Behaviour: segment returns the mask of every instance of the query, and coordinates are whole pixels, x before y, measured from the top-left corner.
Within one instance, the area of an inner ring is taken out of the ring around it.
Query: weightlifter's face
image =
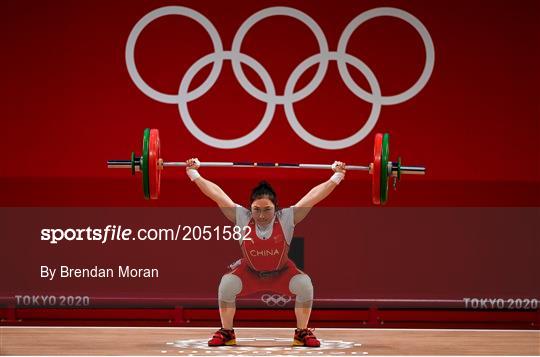
[[[269,224],[272,220],[275,212],[275,207],[271,200],[267,198],[261,198],[253,201],[251,205],[251,210],[253,218],[256,224],[260,226],[264,226]]]

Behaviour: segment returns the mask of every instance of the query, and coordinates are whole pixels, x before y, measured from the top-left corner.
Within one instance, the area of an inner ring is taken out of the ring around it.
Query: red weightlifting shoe
[[[300,329],[296,328],[293,342],[293,346],[317,347],[320,347],[320,342],[315,336],[313,333],[314,329]]]
[[[213,337],[208,342],[208,346],[231,346],[236,345],[236,338],[235,334],[234,329],[229,330],[221,328],[222,329],[220,329],[214,333]]]

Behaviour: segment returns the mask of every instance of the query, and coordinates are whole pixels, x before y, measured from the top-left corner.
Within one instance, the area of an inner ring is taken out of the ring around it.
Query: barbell
[[[160,194],[161,171],[166,167],[183,167],[187,166],[186,162],[166,162],[161,158],[159,133],[158,129],[145,128],[143,136],[142,154],[139,158],[132,151],[130,160],[111,160],[107,161],[108,168],[122,168],[131,169],[132,176],[141,171],[142,177],[143,191],[145,199],[158,199]],[[374,150],[374,159],[372,163],[366,166],[352,165],[346,165],[347,170],[365,171],[372,175],[372,202],[377,205],[384,205],[388,200],[388,182],[392,177],[394,190],[402,174],[425,174],[425,168],[418,166],[403,166],[399,156],[396,162],[389,161],[389,134],[376,133],[375,137]],[[285,168],[310,169],[331,169],[333,165],[325,164],[272,163],[268,162],[200,162],[201,167]]]

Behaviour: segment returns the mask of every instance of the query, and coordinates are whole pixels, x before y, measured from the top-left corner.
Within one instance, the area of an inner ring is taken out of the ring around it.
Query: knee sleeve
[[[225,274],[222,278],[218,290],[218,297],[219,301],[227,302],[232,303],[236,301],[236,295],[240,293],[242,289],[242,283],[241,279],[237,276],[233,274]]]
[[[289,285],[289,289],[292,293],[296,295],[296,301],[299,303],[304,303],[313,300],[313,286],[310,277],[306,274],[297,274],[290,279]]]

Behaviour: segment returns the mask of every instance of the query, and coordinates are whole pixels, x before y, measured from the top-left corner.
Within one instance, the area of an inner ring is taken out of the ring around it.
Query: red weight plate
[[[381,170],[381,161],[383,138],[383,134],[378,133],[375,135],[374,152],[374,158],[372,172],[372,200],[374,204],[379,205],[381,204],[380,199]]]
[[[160,192],[160,185],[161,179],[162,167],[159,161],[160,159],[161,161],[160,141],[159,136],[159,132],[156,128],[157,136],[157,158],[158,162],[157,171],[157,192],[156,199],[159,198]]]
[[[159,167],[160,151],[160,146],[159,133],[158,129],[151,129],[150,131],[148,163],[149,174],[150,198],[153,199],[158,199],[160,192],[160,187],[161,171]]]

